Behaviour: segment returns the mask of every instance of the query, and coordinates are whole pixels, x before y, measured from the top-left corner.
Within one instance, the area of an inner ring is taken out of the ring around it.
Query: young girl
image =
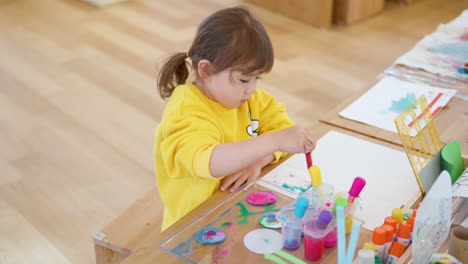
[[[255,181],[264,166],[281,158],[284,152],[297,153],[313,151],[315,145],[315,141],[310,131],[302,127],[294,125],[285,112],[284,105],[277,102],[274,97],[262,90],[256,90],[256,84],[261,75],[270,71],[274,60],[272,45],[264,27],[245,7],[234,7],[221,10],[211,15],[202,22],[188,53],[183,52],[175,54],[166,61],[158,76],[158,88],[162,99],[169,99],[156,133],[154,154],[158,189],[165,207],[162,228],[164,230],[208,198],[219,189],[235,191],[244,183],[250,184]],[[193,83],[185,83],[189,75],[189,65],[197,77]]]

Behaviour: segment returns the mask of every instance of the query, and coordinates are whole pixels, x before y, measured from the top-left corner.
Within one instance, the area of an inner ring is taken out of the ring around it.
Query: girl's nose
[[[246,90],[246,94],[250,95],[249,96],[253,94],[255,92],[256,88],[256,81],[252,82],[251,83]]]

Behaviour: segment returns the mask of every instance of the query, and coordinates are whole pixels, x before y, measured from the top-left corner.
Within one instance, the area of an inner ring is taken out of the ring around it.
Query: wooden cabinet
[[[334,23],[347,25],[378,13],[384,9],[384,0],[334,0],[333,21]]]
[[[332,22],[333,4],[334,0],[249,0],[249,2],[264,8],[284,15],[291,18],[296,19],[314,26],[321,27],[330,27]]]

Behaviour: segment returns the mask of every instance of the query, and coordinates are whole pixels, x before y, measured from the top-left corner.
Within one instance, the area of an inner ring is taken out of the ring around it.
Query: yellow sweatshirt
[[[209,167],[211,154],[216,144],[235,142],[248,139],[254,136],[283,129],[294,125],[287,115],[283,104],[277,102],[273,96],[258,88],[247,102],[234,109],[227,108],[205,96],[194,84],[185,84],[177,86],[170,98],[163,114],[161,122],[157,128],[155,137],[154,156],[157,184],[161,198],[165,206],[162,228],[164,230],[186,214],[206,200],[219,189],[221,178],[212,177]],[[284,154],[277,151],[274,163]]]

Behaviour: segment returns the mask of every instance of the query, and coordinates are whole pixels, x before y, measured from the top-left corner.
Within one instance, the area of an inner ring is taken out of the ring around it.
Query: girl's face
[[[260,73],[255,73],[246,75],[239,71],[235,71],[228,69],[210,76],[209,80],[203,82],[202,87],[203,85],[202,91],[211,99],[221,104],[226,107],[231,109],[239,107],[241,104],[245,103],[256,90],[257,81],[260,77]]]

